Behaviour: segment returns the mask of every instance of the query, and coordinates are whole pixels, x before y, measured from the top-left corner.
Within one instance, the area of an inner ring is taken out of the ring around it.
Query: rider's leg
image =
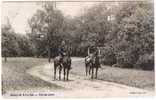
[[[71,60],[69,65],[70,67],[70,69],[72,69],[71,64]]]

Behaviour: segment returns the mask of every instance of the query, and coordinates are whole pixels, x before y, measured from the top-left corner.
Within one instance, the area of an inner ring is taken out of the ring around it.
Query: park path
[[[61,80],[62,81],[56,80],[54,82],[53,77],[53,63],[49,63],[51,64],[46,64],[41,66],[37,66],[30,69],[26,72],[33,76],[37,77],[45,81],[55,84],[64,88],[65,89],[62,89],[54,91],[52,92],[55,92],[55,96],[53,97],[110,97],[123,96],[121,97],[128,96],[152,96],[153,94],[154,93],[146,90],[145,90],[133,87],[131,87],[124,85],[114,83],[110,82],[108,82],[100,80],[91,80],[90,77],[83,76],[71,73],[69,77],[70,77],[70,79],[69,81],[65,81]],[[72,58],[72,61],[73,63],[79,60],[84,60],[81,58]],[[63,72],[62,74],[62,79],[63,77]],[[58,76],[57,77],[58,79]]]

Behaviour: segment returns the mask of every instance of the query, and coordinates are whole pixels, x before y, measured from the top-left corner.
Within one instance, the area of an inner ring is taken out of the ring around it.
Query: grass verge
[[[29,58],[20,57],[16,58],[8,58],[8,62],[3,62],[2,60],[2,94],[3,94],[10,90],[12,91],[17,90],[24,90],[39,88],[45,88],[45,87],[49,89],[60,89],[61,87],[54,84],[49,83],[40,79],[36,77],[34,77],[26,73],[26,71],[30,68],[47,63],[48,63],[47,59],[39,58]]]
[[[134,87],[136,87],[144,89],[153,91],[154,90],[155,80],[155,76],[154,71],[148,71],[133,69],[119,68],[115,67],[105,66],[103,64],[102,68],[99,69],[98,74],[98,79],[101,80],[111,82],[113,82],[126,85]],[[84,61],[75,61],[72,65],[73,68],[71,73],[83,76],[85,76],[85,68]]]

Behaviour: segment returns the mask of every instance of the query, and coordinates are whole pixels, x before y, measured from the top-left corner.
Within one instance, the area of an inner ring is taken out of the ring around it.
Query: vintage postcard
[[[155,95],[155,81],[154,58],[154,0],[98,0],[93,0],[89,1],[85,0],[81,1],[61,0],[62,1],[55,0],[57,1],[2,1],[1,5],[1,35],[2,65],[1,69],[2,97],[7,98],[36,98],[40,97],[47,98],[98,98],[121,97],[150,97]]]

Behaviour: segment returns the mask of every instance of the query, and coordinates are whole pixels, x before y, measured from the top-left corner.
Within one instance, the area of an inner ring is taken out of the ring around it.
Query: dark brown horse
[[[98,70],[101,66],[100,65],[100,61],[99,56],[94,56],[91,61],[90,67],[91,71],[91,79],[93,79],[94,77],[94,69],[96,72],[95,73],[95,79],[97,79]]]
[[[58,69],[59,71],[59,80],[61,80],[61,75],[62,67],[63,67],[61,63],[61,56],[58,56],[54,58],[54,80],[56,80],[56,73]]]
[[[64,74],[64,80],[69,80],[69,72],[71,68],[71,59],[69,55],[64,57],[62,62]]]
[[[98,55],[96,54],[95,54],[91,56],[87,56],[85,59],[86,75],[87,76],[89,72],[89,76],[91,74],[91,79],[95,78],[94,77],[94,70],[96,70],[95,77],[96,78],[97,78],[98,70],[101,66],[100,65],[100,60]],[[91,72],[92,73],[90,73],[90,72]]]
[[[61,61],[61,56],[58,56],[54,58],[54,81],[56,78],[56,73],[58,68],[59,70],[59,80],[61,80],[61,73],[63,68],[64,74],[64,80],[68,80],[69,78],[69,71],[71,68],[71,59],[69,55],[65,55]]]

